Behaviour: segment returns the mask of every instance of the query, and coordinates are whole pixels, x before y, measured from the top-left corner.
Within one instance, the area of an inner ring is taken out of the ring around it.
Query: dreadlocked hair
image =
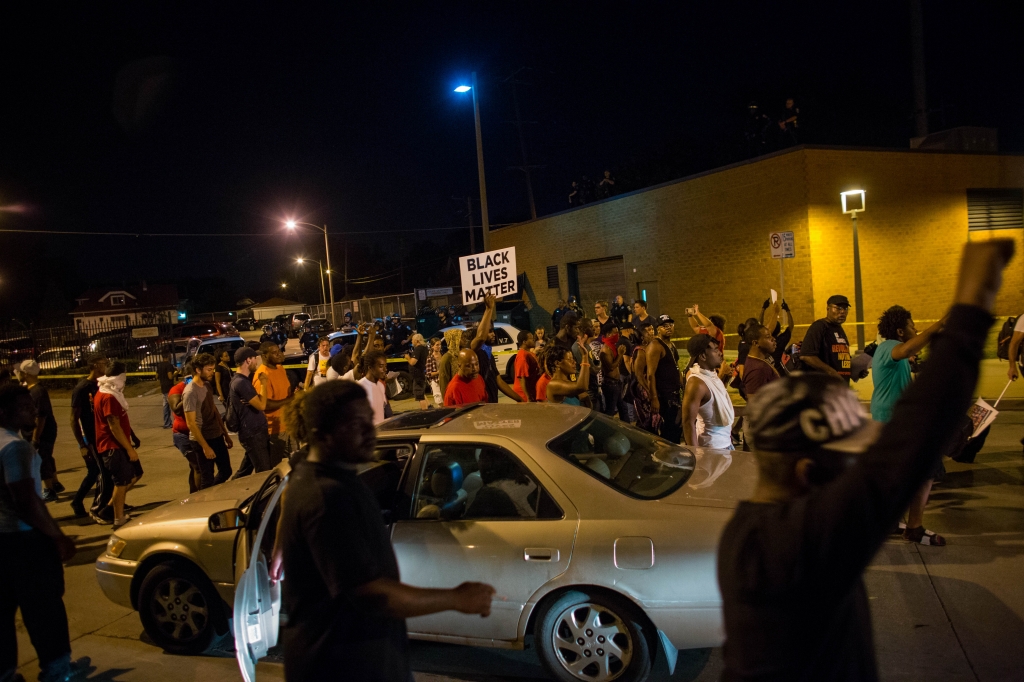
[[[283,424],[287,432],[294,438],[301,443],[307,443],[308,430],[303,415],[303,404],[306,399],[308,392],[304,391],[296,391],[293,396],[292,400],[284,406],[282,418]]]

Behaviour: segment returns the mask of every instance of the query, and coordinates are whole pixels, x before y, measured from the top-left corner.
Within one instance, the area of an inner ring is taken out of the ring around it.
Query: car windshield
[[[695,457],[686,449],[659,438],[642,430],[595,412],[579,425],[548,443],[549,449],[624,494],[641,499],[657,499],[672,493],[688,480],[695,468]]]
[[[441,421],[455,412],[455,408],[441,408],[428,410],[414,410],[401,413],[379,425],[378,430],[384,431],[393,430],[415,429],[429,426]]]

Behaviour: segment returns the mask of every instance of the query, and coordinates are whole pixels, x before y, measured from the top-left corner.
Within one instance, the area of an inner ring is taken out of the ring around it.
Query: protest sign
[[[517,293],[517,278],[515,246],[459,258],[463,298],[463,304],[470,305],[483,302],[486,294],[492,294],[499,298]]]

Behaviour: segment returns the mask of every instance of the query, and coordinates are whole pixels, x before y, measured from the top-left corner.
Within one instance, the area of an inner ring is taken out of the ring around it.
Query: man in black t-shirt
[[[22,431],[22,436],[31,443],[41,458],[40,475],[42,482],[42,498],[44,502],[56,501],[58,493],[63,492],[65,488],[58,480],[56,465],[53,455],[57,434],[57,425],[48,391],[39,381],[40,365],[32,359],[21,362],[18,373],[29,391],[36,410],[35,428]]]
[[[339,679],[381,682],[409,682],[411,675],[405,619],[450,610],[489,616],[494,588],[481,583],[464,583],[453,589],[423,589],[401,583],[398,566],[376,499],[356,473],[356,465],[372,461],[376,439],[372,411],[363,387],[348,381],[331,381],[316,388],[303,399],[302,419],[309,437],[309,455],[292,470],[284,498],[270,573],[275,583],[284,572],[281,640],[284,648],[285,678],[290,682]]]
[[[175,368],[171,361],[172,357],[172,353],[170,349],[165,349],[162,354],[162,361],[157,364],[156,369],[157,380],[158,380],[163,401],[163,428],[167,429],[172,428],[173,423],[171,410],[168,399],[168,395],[174,384],[174,380]]]
[[[252,376],[258,365],[258,353],[247,347],[242,347],[236,350],[233,358],[237,369],[229,384],[229,402],[238,422],[238,436],[245,453],[238,470],[232,478],[238,478],[256,472],[266,471],[272,468],[268,427],[268,422],[264,412],[269,402],[267,396],[270,382],[261,382],[261,393],[257,393],[252,381]]]
[[[869,682],[878,679],[873,642],[871,614],[862,574],[958,432],[961,420],[972,401],[987,333],[993,322],[990,312],[1014,246],[1011,239],[969,243],[964,248],[956,295],[943,332],[933,338],[930,360],[896,405],[892,420],[883,426],[869,419],[854,393],[840,381],[820,373],[804,373],[771,382],[760,389],[746,407],[747,432],[759,468],[758,480],[751,499],[739,503],[719,542],[717,567],[726,635],[723,680],[819,680]]]
[[[71,504],[72,509],[76,517],[93,515],[107,505],[113,490],[113,484],[109,474],[103,466],[96,450],[94,407],[94,398],[98,390],[97,378],[106,374],[107,361],[104,355],[95,354],[87,357],[88,376],[80,380],[73,390],[71,396],[71,428],[87,468],[86,474]],[[84,506],[84,500],[88,493],[97,482],[99,478],[92,509],[87,511]]]
[[[848,338],[842,326],[847,318],[850,304],[846,296],[834,295],[827,300],[827,317],[814,321],[805,335],[799,352],[803,370],[822,372],[842,380],[848,384],[851,376],[851,358]]]

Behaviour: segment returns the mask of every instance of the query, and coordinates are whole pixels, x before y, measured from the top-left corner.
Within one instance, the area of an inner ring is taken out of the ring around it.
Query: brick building
[[[560,299],[575,293],[586,311],[593,311],[593,301],[621,294],[629,301],[645,292],[652,314],[671,313],[681,335],[689,335],[683,309],[697,302],[703,312],[724,314],[731,332],[746,317],[757,314],[770,289],[780,287],[779,261],[770,257],[769,232],[794,231],[796,256],[785,261],[785,296],[799,325],[795,337],[800,339],[808,323],[824,315],[826,298],[839,292],[854,300],[851,219],[841,212],[840,192],[852,189],[866,190],[866,210],[858,216],[867,340],[875,338],[877,318],[886,307],[897,303],[908,307],[919,321],[938,318],[952,298],[960,248],[967,240],[1012,237],[1019,247],[997,303],[997,315],[1016,315],[1024,312],[1024,233],[1020,200],[1024,183],[1024,155],[822,147],[805,145],[493,231],[490,236],[490,249],[516,246],[519,272],[534,325],[550,325],[550,314]],[[846,331],[856,337],[851,312]]]

